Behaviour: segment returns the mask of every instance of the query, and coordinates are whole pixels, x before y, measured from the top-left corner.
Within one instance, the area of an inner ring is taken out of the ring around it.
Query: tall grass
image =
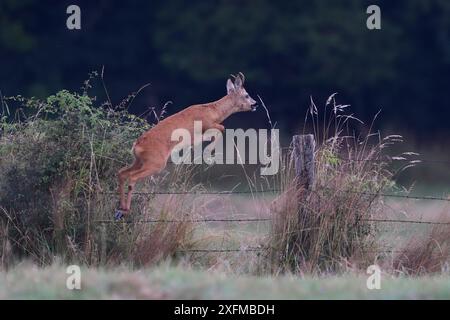
[[[378,133],[372,133],[372,124],[364,136],[349,135],[349,121],[362,122],[358,119],[345,113],[347,106],[337,104],[333,94],[325,105],[323,113],[319,113],[313,101],[305,119],[305,128],[310,120],[318,146],[315,152],[315,168],[316,176],[312,191],[306,190],[301,186],[298,188],[290,153],[285,157],[281,181],[283,192],[270,206],[275,219],[268,242],[271,253],[272,270],[276,272],[285,270],[311,273],[334,272],[345,269],[352,265],[362,264],[365,268],[374,262],[378,252],[376,227],[371,220],[383,214],[384,204],[381,194],[394,186],[393,177],[396,173],[388,169],[393,158],[387,157],[384,151],[388,146],[401,140],[401,136],[389,136],[384,138]]]
[[[214,199],[191,194],[206,188],[198,180],[198,167],[185,165],[171,166],[161,174],[139,184],[130,216],[123,222],[112,222],[112,215],[118,204],[116,192],[116,172],[132,160],[131,144],[142,132],[154,125],[128,113],[127,106],[134,98],[134,93],[114,108],[111,101],[99,105],[86,93],[90,87],[88,80],[82,94],[63,90],[43,101],[16,96],[5,99],[0,124],[0,268],[6,268],[23,259],[31,260],[38,265],[47,265],[55,262],[75,262],[90,266],[113,266],[125,264],[132,267],[152,266],[163,261],[174,260],[186,265],[215,270],[258,274],[286,272],[316,274],[366,268],[371,264],[380,262],[381,252],[377,227],[372,220],[383,216],[387,210],[382,194],[397,187],[394,182],[396,175],[416,162],[407,161],[394,172],[391,163],[397,160],[407,160],[412,152],[393,157],[386,152],[389,146],[402,140],[399,135],[384,137],[378,132],[373,132],[373,121],[363,135],[355,136],[351,130],[353,121],[363,127],[361,121],[345,112],[348,106],[337,104],[333,94],[320,113],[312,100],[305,121],[305,128],[310,127],[316,138],[315,165],[316,179],[310,191],[298,185],[290,153],[284,154],[276,182],[282,191],[269,207],[272,219],[269,236],[263,240],[257,232],[245,234],[227,230],[222,235],[213,227],[192,222],[205,213],[212,217],[217,212],[207,212]],[[421,274],[445,269],[450,258],[449,229],[437,227],[426,238],[414,237],[384,264],[394,273]],[[233,257],[211,253],[196,256],[184,253],[188,249],[245,246],[239,236],[255,246],[269,249],[258,255],[239,251]],[[245,178],[250,189],[258,187],[257,179],[252,179],[242,166]],[[9,114],[9,104],[16,104],[20,107],[15,114]],[[165,115],[164,107],[159,115],[152,110],[156,123]],[[262,200],[253,198],[262,208]],[[157,194],[164,189],[169,194]]]
[[[3,266],[14,260],[29,259],[41,265],[51,264],[56,256],[65,261],[75,261],[89,265],[127,263],[139,265],[153,263],[176,253],[177,249],[187,244],[192,227],[184,222],[193,212],[193,199],[172,196],[157,207],[152,207],[155,199],[139,198],[134,202],[133,216],[159,220],[176,218],[183,221],[168,227],[166,223],[136,223],[132,221],[116,224],[98,221],[111,219],[118,201],[115,194],[117,170],[131,161],[131,144],[145,130],[151,127],[149,123],[127,112],[124,102],[113,108],[110,102],[96,107],[95,99],[88,96],[86,91],[82,94],[70,92],[63,90],[43,101],[24,98],[20,96],[5,98],[6,110],[13,109],[8,106],[16,103],[18,108],[16,114],[3,114],[1,118],[0,155],[0,205],[1,261]],[[185,191],[196,187],[192,179],[195,173],[192,167],[180,166],[175,172],[155,177],[157,183],[151,181],[142,187],[142,191],[152,191],[165,186]]]
[[[387,266],[393,273],[417,276],[428,274],[448,273],[450,269],[450,224],[449,216],[444,213],[448,213],[448,205],[445,211],[435,222],[439,223],[432,226],[430,230],[421,234],[412,234],[407,241],[394,251],[391,263]]]

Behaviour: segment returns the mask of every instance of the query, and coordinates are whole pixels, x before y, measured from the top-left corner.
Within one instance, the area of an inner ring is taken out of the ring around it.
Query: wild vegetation
[[[64,261],[76,261],[90,265],[129,262],[141,264],[151,261],[156,255],[165,257],[165,247],[174,249],[189,231],[187,224],[162,225],[156,224],[149,229],[135,223],[123,224],[107,224],[117,204],[115,194],[117,170],[131,159],[130,147],[133,140],[151,125],[120,108],[114,108],[106,104],[99,108],[94,106],[94,99],[85,94],[61,91],[44,101],[19,97],[5,98],[6,103],[15,102],[22,104],[21,110],[11,117],[4,116],[2,121],[0,178],[1,230],[3,240],[2,262],[26,258],[42,265],[50,264],[56,255]],[[163,219],[184,209],[189,214],[189,202],[184,196],[169,196],[156,213]],[[184,170],[183,175],[173,171],[168,178],[179,191],[187,187],[186,183],[189,179],[189,170]],[[143,209],[151,203],[141,200],[138,207]],[[184,219],[182,213],[176,218]],[[100,220],[108,220],[101,225]]]
[[[206,189],[198,178],[198,167],[184,165],[174,166],[139,186],[142,193],[133,204],[132,216],[121,222],[112,221],[113,211],[117,207],[116,176],[118,169],[131,160],[130,145],[142,132],[153,125],[129,113],[127,109],[135,94],[131,95],[115,108],[108,102],[98,105],[96,99],[88,95],[89,80],[82,93],[61,91],[43,100],[18,96],[3,99],[0,144],[0,245],[1,267],[7,269],[24,260],[43,266],[59,263],[78,263],[88,267],[109,267],[125,265],[131,268],[150,267],[167,262],[200,269],[218,269],[230,272],[262,275],[286,273],[291,274],[324,274],[363,271],[371,264],[380,264],[391,273],[411,274],[440,273],[446,270],[450,253],[450,228],[437,227],[422,238],[413,236],[398,252],[386,254],[380,240],[380,229],[373,219],[385,217],[387,205],[381,194],[395,189],[394,176],[415,162],[407,161],[395,170],[392,164],[396,159],[407,160],[411,152],[397,157],[388,156],[384,149],[401,140],[400,136],[383,137],[370,126],[365,134],[360,136],[349,135],[352,121],[360,121],[346,113],[347,106],[338,104],[334,95],[330,96],[321,114],[312,100],[305,122],[311,122],[318,145],[315,154],[316,179],[311,192],[299,186],[295,177],[290,153],[283,154],[283,168],[273,181],[273,187],[282,190],[269,205],[262,204],[270,217],[267,234],[251,228],[245,230],[245,236],[228,230],[227,246],[236,243],[243,248],[240,238],[251,239],[254,246],[262,250],[258,254],[241,251],[228,258],[213,252],[196,255],[187,250],[225,241],[216,235],[217,228],[198,221],[206,214],[214,216],[207,208],[214,199],[195,194]],[[10,104],[21,105],[13,115],[8,112]],[[154,122],[164,117],[164,109]],[[249,187],[255,186],[247,175]]]

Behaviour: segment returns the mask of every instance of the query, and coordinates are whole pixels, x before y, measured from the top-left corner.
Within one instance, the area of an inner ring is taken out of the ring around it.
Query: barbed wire
[[[269,250],[269,248],[249,248],[239,249],[235,248],[237,249],[192,249],[178,250],[175,252],[181,252],[200,253],[208,253],[212,252],[216,253],[223,252],[259,252]]]
[[[413,159],[400,159],[393,157],[391,157],[387,156],[386,158],[364,159],[360,159],[348,158],[337,155],[336,157],[341,160],[359,162],[373,162],[400,161],[419,161],[425,163],[438,163],[449,164],[450,166],[450,160],[436,159],[425,159],[421,158]],[[281,150],[286,150],[291,151],[294,149],[291,147],[282,147]]]
[[[222,222],[248,223],[255,222],[265,222],[274,221],[274,218],[205,218],[201,219],[152,219],[132,221],[123,221],[121,222],[129,224],[138,223],[199,223]],[[168,195],[175,194],[210,195],[254,194],[261,193],[278,193],[284,191],[280,189],[269,189],[265,190],[250,190],[210,191],[163,191],[135,192],[136,195]],[[391,194],[342,190],[345,192],[378,197],[387,197],[420,200],[443,201],[450,202],[449,198],[438,197],[434,196],[416,196],[400,194]],[[253,248],[242,248],[220,249],[216,248],[210,249],[193,249],[177,250],[177,252],[192,253],[227,253],[260,252],[268,250],[271,248]],[[416,220],[388,219],[375,219],[360,219],[363,221],[378,223],[400,223],[430,225],[440,225],[449,226],[450,222],[443,222]],[[348,161],[387,161],[380,159],[341,159]],[[376,251],[376,253],[402,253],[402,251],[390,250],[384,250],[380,251]],[[97,223],[117,223],[113,220],[96,220]],[[435,162],[450,163],[446,161],[433,160],[429,161],[420,158],[421,162]],[[115,192],[102,192],[102,194],[118,194]]]
[[[365,192],[346,190],[344,190],[343,192],[359,194],[366,195],[375,196],[386,197],[397,198],[401,198],[417,200],[424,200],[441,201],[450,202],[450,198],[446,198],[433,196],[412,196],[410,195],[392,194],[377,193]]]
[[[432,159],[423,159],[419,158],[415,159],[407,159],[389,158],[361,159],[356,159],[336,156],[337,159],[345,161],[354,162],[394,162],[392,163],[399,162],[407,162],[405,161],[413,162],[417,164],[422,163],[437,163],[446,164],[450,165],[450,160]],[[249,160],[245,158],[234,158],[222,158],[225,164],[239,165],[246,164],[245,161]],[[184,163],[179,163],[168,161],[168,164],[178,165]],[[193,164],[196,165],[203,165],[203,163],[199,164]],[[228,162],[232,162],[234,163],[226,163]],[[259,165],[258,163],[253,165]],[[236,163],[233,162],[237,161]]]
[[[238,194],[242,194],[265,193],[275,193],[283,191],[279,189],[269,189],[267,190],[259,190],[227,191],[159,191],[137,192],[133,192],[133,195],[172,195],[170,194],[179,195],[187,194],[198,195],[221,195]],[[99,192],[99,194],[117,195],[117,192]]]
[[[277,193],[282,192],[285,190],[275,189],[270,189],[266,190],[255,190],[233,191],[177,191],[159,191],[137,192],[133,192],[134,195],[172,195],[170,194],[179,195],[187,194],[198,195],[220,195],[243,194],[270,193]],[[435,196],[417,196],[397,194],[392,194],[378,193],[357,191],[347,190],[343,190],[340,192],[351,193],[365,195],[385,197],[400,198],[410,199],[417,200],[424,200],[443,201],[450,202],[450,198],[439,197]],[[98,194],[117,195],[117,192],[101,192]],[[332,190],[334,189],[326,188]]]
[[[363,221],[371,222],[384,223],[404,223],[419,224],[438,225],[450,225],[450,222],[444,222],[430,221],[416,220],[412,220],[392,219],[363,219]]]
[[[273,218],[236,218],[224,219],[206,218],[204,219],[189,219],[185,220],[181,219],[154,219],[131,221],[127,221],[125,220],[119,222],[121,223],[129,224],[144,223],[197,223],[220,222],[267,222],[277,220]],[[361,221],[373,222],[382,223],[406,223],[417,224],[440,225],[450,225],[450,222],[425,221],[421,220],[413,220],[391,219],[361,219]],[[95,223],[118,223],[114,220],[99,219],[101,220],[94,220]]]
[[[257,223],[274,221],[274,218],[269,217],[267,218],[212,218],[190,219],[151,219],[132,221],[125,220],[118,223],[132,224],[139,223],[214,223],[218,222],[241,223]],[[269,189],[265,190],[238,190],[216,191],[161,191],[135,192],[136,195],[180,195],[184,194],[199,195],[222,195],[245,194],[276,193],[284,192],[280,189]],[[371,196],[378,197],[384,197],[434,201],[443,201],[450,202],[449,198],[433,196],[417,196],[401,194],[367,192],[346,190],[339,192],[345,192]],[[237,253],[254,252],[259,253],[271,249],[266,247],[250,247],[246,248],[232,248],[224,249],[220,248],[204,249],[188,249],[178,250],[175,252],[188,253]],[[380,219],[371,218],[367,219],[360,219],[363,221],[377,223],[406,224],[437,225],[450,226],[450,222],[425,221],[421,220],[387,219]],[[420,159],[394,159],[390,158],[382,159],[353,159],[342,157],[338,157],[340,160],[352,162],[374,162],[397,161],[416,161],[416,163],[437,163],[450,164],[450,161],[442,160]],[[400,250],[380,250],[373,253],[404,253]],[[117,223],[115,220],[94,220],[98,223]],[[110,195],[117,194],[116,192],[101,192]]]
[[[123,223],[131,224],[138,223],[181,223],[185,222],[185,223],[218,222],[261,222],[272,221],[272,218],[247,218],[239,219],[241,218],[233,219],[222,219],[208,218],[203,219],[189,219],[185,220],[181,219],[162,219],[130,221],[123,221]],[[113,223],[117,221],[113,220],[96,220],[93,222],[100,223]]]
[[[449,164],[450,166],[450,161],[445,160],[441,160],[421,159],[394,159],[390,158],[382,159],[353,159],[342,157],[338,157],[338,159],[353,162],[380,162],[393,161],[397,162],[402,161],[402,162],[407,161],[412,161],[416,163],[416,164],[421,163],[438,163]]]
[[[233,249],[190,249],[178,250],[175,252],[180,253],[223,253],[240,252],[238,253],[247,252],[258,252],[267,251],[271,249],[272,248],[253,248],[241,249],[235,248]],[[407,250],[394,250],[384,249],[382,250],[377,250],[363,251],[363,253],[406,253]]]

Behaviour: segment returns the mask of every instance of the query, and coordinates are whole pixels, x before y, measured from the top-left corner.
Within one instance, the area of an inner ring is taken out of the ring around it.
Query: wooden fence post
[[[291,156],[291,161],[294,161],[295,177],[295,181],[297,189],[296,194],[298,205],[298,210],[297,214],[298,218],[298,227],[297,232],[291,234],[290,241],[291,253],[295,255],[300,263],[303,264],[305,259],[302,247],[305,245],[308,246],[309,240],[308,232],[303,232],[306,226],[310,226],[311,224],[310,213],[305,205],[309,198],[314,187],[315,172],[314,161],[315,142],[314,135],[309,134],[307,135],[295,135],[292,140],[293,150]]]
[[[305,135],[297,135],[293,136],[292,145],[293,143],[293,151],[292,155],[294,163],[297,182],[298,186],[302,187],[306,190],[311,191],[313,187],[315,178],[314,161],[315,140],[313,134],[309,134]]]

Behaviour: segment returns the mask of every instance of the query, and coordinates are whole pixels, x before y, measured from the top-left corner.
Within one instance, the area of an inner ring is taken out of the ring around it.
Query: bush
[[[123,108],[113,108],[107,103],[99,107],[94,105],[95,100],[86,94],[73,93],[63,90],[43,101],[16,96],[5,99],[9,103],[19,104],[20,108],[13,119],[3,116],[1,124],[0,151],[0,199],[2,232],[7,232],[8,242],[12,248],[8,254],[16,259],[28,258],[42,264],[51,263],[56,255],[68,260],[91,264],[99,263],[102,255],[121,258],[115,262],[133,261],[130,237],[143,238],[136,223],[102,226],[94,221],[111,219],[117,202],[115,194],[117,170],[131,162],[132,155],[130,151],[132,143],[143,131],[150,128],[150,124],[130,114]],[[189,179],[189,175],[182,174],[172,178],[178,185]],[[149,204],[145,198],[135,201],[136,208],[140,209]],[[183,227],[181,233],[188,234],[188,228]],[[146,232],[159,226],[153,224]]]
[[[290,154],[285,159],[284,170],[281,174],[283,192],[270,206],[275,219],[268,244],[271,254],[272,271],[286,270],[296,272],[334,272],[345,269],[351,264],[364,263],[365,267],[373,263],[378,251],[376,227],[371,220],[382,215],[384,204],[380,195],[386,190],[394,186],[392,179],[393,173],[387,169],[391,159],[383,156],[382,151],[389,145],[402,139],[398,136],[390,136],[383,139],[377,133],[375,142],[368,141],[375,136],[369,131],[365,137],[361,138],[346,134],[347,121],[359,120],[343,112],[347,106],[337,105],[333,94],[328,100],[321,120],[313,101],[309,111],[315,136],[319,143],[315,153],[315,182],[311,192],[297,185]],[[322,130],[318,131],[318,123],[326,120]]]

